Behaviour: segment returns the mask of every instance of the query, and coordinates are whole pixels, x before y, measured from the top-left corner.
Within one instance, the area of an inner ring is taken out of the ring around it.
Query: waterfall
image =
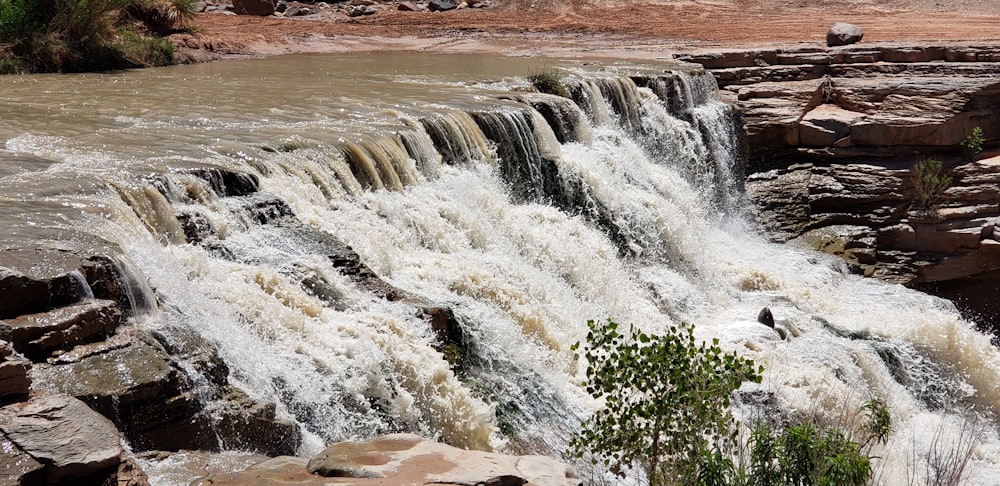
[[[879,462],[886,485],[926,467],[936,430],[953,435],[974,418],[987,425],[970,467],[972,484],[988,484],[1000,469],[995,417],[1000,400],[1000,353],[947,302],[912,290],[850,275],[838,261],[812,252],[767,243],[750,231],[742,217],[740,128],[735,110],[715,99],[713,78],[699,71],[646,69],[630,78],[578,66],[567,81],[573,99],[519,92],[517,81],[455,86],[440,103],[396,101],[375,110],[330,95],[301,106],[294,100],[243,116],[233,107],[224,114],[138,112],[97,130],[60,134],[0,133],[9,154],[24,154],[25,166],[4,171],[2,216],[33,237],[61,230],[119,248],[121,260],[150,287],[145,297],[160,305],[137,313],[132,324],[149,329],[186,327],[218,345],[234,383],[300,425],[306,438],[298,453],[307,456],[329,442],[408,430],[464,447],[560,455],[579,424],[599,407],[580,386],[587,365],[574,360],[570,345],[585,338],[587,320],[611,317],[655,334],[680,321],[694,323],[698,339],[713,339],[765,366],[764,383],[746,386],[741,394],[768,397],[770,408],[744,402],[735,411],[745,419],[764,413],[832,421],[852,412],[871,395],[888,399],[896,429]],[[449,308],[458,327],[446,337],[427,318],[428,307]],[[763,306],[770,306],[787,340],[754,320]],[[41,199],[30,217],[18,214],[18,204]],[[135,141],[149,141],[139,153],[129,150]],[[403,80],[425,87],[426,77]]]

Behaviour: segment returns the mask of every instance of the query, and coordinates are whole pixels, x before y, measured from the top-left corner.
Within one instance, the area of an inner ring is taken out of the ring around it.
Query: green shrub
[[[631,328],[625,336],[618,332],[618,325],[610,319],[601,323],[590,321],[586,344],[581,351],[588,364],[586,389],[592,396],[605,402],[605,408],[594,415],[571,441],[571,454],[579,458],[589,454],[615,469],[641,465],[646,471],[651,484],[715,484],[714,480],[731,474],[732,464],[723,452],[735,446],[734,421],[729,411],[731,394],[745,381],[760,382],[762,369],[755,368],[753,362],[732,354],[723,353],[716,339],[711,346],[695,343],[692,325],[671,326],[667,334],[650,336]],[[571,349],[578,351],[581,344],[576,342]]]
[[[821,432],[809,423],[800,423],[787,426],[778,433],[761,424],[754,428],[748,446],[751,452],[748,479],[745,484],[755,486],[776,486],[783,485],[806,486],[860,486],[868,483],[872,473],[870,449],[875,443],[885,444],[891,432],[891,421],[888,407],[880,400],[872,398],[863,404],[860,411],[864,418],[857,430],[846,431],[830,427]]]
[[[982,152],[985,139],[982,128],[978,126],[973,128],[972,132],[963,139],[960,145],[965,153],[967,159],[971,161],[980,153]]]
[[[564,83],[562,82],[560,73],[554,69],[544,69],[530,74],[527,77],[536,90],[542,93],[557,95],[562,97],[569,98],[570,94]]]
[[[37,10],[35,4],[35,0],[0,0],[0,40],[10,41],[17,41],[39,28],[39,22],[37,16]]]
[[[753,361],[722,352],[717,342],[696,344],[691,325],[672,326],[664,336],[650,336],[630,328],[626,335],[618,333],[618,324],[609,319],[605,322],[590,321],[586,344],[577,343],[572,346],[588,363],[585,387],[592,396],[605,402],[605,408],[597,412],[572,439],[569,453],[575,457],[588,457],[618,472],[638,465],[645,470],[649,485],[748,486],[864,486],[872,477],[871,447],[886,443],[892,431],[889,409],[883,401],[872,398],[860,406],[861,424],[820,430],[807,421],[776,429],[764,423],[757,424],[744,444],[733,431],[739,429],[729,410],[731,394],[745,381],[760,382],[763,368],[755,368]],[[737,450],[748,451],[749,462],[733,465]]]
[[[910,178],[913,185],[913,196],[910,208],[915,211],[925,213],[930,212],[938,208],[946,199],[944,193],[952,184],[953,178],[943,166],[941,161],[933,159],[925,159],[916,163],[911,170]]]

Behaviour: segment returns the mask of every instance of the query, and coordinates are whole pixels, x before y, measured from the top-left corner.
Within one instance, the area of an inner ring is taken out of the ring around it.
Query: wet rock
[[[160,450],[237,448],[277,455],[294,452],[300,441],[296,424],[275,418],[275,404],[257,402],[238,389],[228,384],[228,371],[214,347],[195,334],[169,327],[155,336],[139,332],[118,335],[105,342],[76,348],[47,363],[35,366],[31,374],[38,387],[75,396],[113,421],[137,450]],[[185,360],[191,372],[182,370],[177,360]],[[177,356],[171,356],[166,349],[172,350]]]
[[[46,312],[35,314],[24,315],[14,319],[7,319],[4,325],[0,325],[0,333],[8,338],[15,349],[36,361],[42,360],[56,350],[67,350],[77,345],[104,339],[113,333],[122,323],[122,314],[116,302],[105,300],[93,300],[63,307]]]
[[[78,301],[84,295],[83,278],[79,273],[65,270],[67,268],[72,269],[77,265],[62,267],[59,261],[54,261],[48,270],[40,265],[29,264],[32,270],[36,270],[32,276],[12,268],[0,267],[0,319],[15,317],[20,315],[41,312]],[[40,258],[39,262],[46,262],[45,257],[52,254],[41,249],[36,256]],[[75,258],[68,256],[70,263],[75,263]],[[54,269],[57,273],[53,274],[50,269]]]
[[[52,364],[39,364],[33,368],[32,375],[37,387],[74,396],[84,401],[95,410],[114,421],[122,432],[140,449],[160,445],[149,440],[149,435],[159,428],[169,427],[178,439],[186,435],[184,424],[191,415],[196,404],[195,398],[182,390],[179,372],[169,363],[169,358],[162,348],[137,336],[128,334],[118,336],[98,344],[79,347],[58,357]]]
[[[227,198],[226,203],[234,213],[241,213],[250,222],[258,224],[282,224],[297,220],[291,208],[284,200],[269,194],[256,193],[247,196]]]
[[[757,317],[757,321],[769,327],[774,328],[775,324],[773,316],[771,310],[767,307],[762,308]]]
[[[830,29],[826,35],[826,39],[827,45],[831,47],[838,46],[842,46],[856,43],[862,40],[863,36],[863,31],[859,26],[847,23],[837,22]]]
[[[267,16],[275,14],[275,5],[274,0],[233,0],[232,3],[235,14],[244,15]]]
[[[4,434],[0,432],[0,480],[0,484],[14,486],[32,486],[45,484],[45,476],[44,465],[22,450],[13,442],[6,438]]]
[[[0,408],[0,432],[20,450],[44,466],[46,482],[52,484],[62,481],[72,482],[74,477],[81,481],[100,483],[99,478],[111,477],[116,474],[122,452],[119,434],[112,423],[79,400],[62,395],[38,393],[25,402],[16,403]],[[31,461],[23,466],[32,467]]]
[[[198,213],[183,211],[176,214],[177,220],[184,232],[185,238],[188,243],[199,243],[206,239],[214,234],[214,230],[211,224],[206,217]]]
[[[157,304],[142,291],[147,285],[139,281],[143,276],[128,272],[122,262],[115,258],[105,255],[93,255],[80,262],[79,267],[85,278],[95,298],[116,301],[125,318],[131,316],[136,311],[152,308]]]
[[[16,353],[10,343],[5,341],[0,341],[0,403],[16,400],[19,401],[27,398],[31,383],[30,371],[32,362]]]
[[[427,3],[427,7],[429,11],[435,12],[440,11],[446,11],[456,9],[458,5],[454,0],[429,0]]]

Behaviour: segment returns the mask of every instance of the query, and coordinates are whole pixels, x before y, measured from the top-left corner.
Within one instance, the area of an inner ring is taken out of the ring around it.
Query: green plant
[[[116,37],[117,31],[115,25],[122,15],[124,9],[128,4],[128,0],[55,0],[56,9],[54,15],[49,22],[48,29],[61,35],[68,44],[76,46],[97,46]]]
[[[38,29],[38,21],[35,0],[2,0],[0,3],[0,40],[17,41],[26,36],[31,32]]]
[[[582,350],[588,366],[585,387],[592,396],[605,402],[605,408],[594,415],[571,441],[571,454],[579,458],[588,454],[613,469],[627,468],[637,464],[644,468],[651,484],[717,484],[716,480],[731,475],[732,465],[723,452],[735,445],[734,421],[729,411],[731,394],[745,381],[760,382],[762,369],[755,368],[753,361],[731,354],[723,353],[716,340],[710,345],[695,343],[692,326],[685,324],[670,327],[665,335],[647,335],[632,328],[624,336],[618,332],[618,324],[609,319],[605,322],[590,321],[586,344]],[[571,347],[575,351],[582,349],[579,341]]]
[[[527,77],[536,90],[542,93],[557,95],[562,97],[569,98],[570,94],[567,88],[561,79],[561,75],[556,69],[544,69],[531,73]]]
[[[985,139],[982,128],[978,126],[975,126],[969,135],[966,136],[959,144],[965,153],[967,159],[971,161],[980,153],[982,152]]]
[[[910,208],[915,211],[925,213],[933,211],[945,201],[945,192],[952,184],[953,178],[943,166],[941,161],[933,159],[924,159],[919,161],[912,167],[910,177],[913,187],[913,197]]]
[[[846,431],[838,428],[827,428],[820,433],[813,424],[807,422],[787,426],[778,433],[761,424],[755,427],[748,446],[751,451],[747,485],[758,486],[786,485],[797,486],[862,486],[872,478],[872,459],[869,455],[871,447],[878,443],[885,444],[892,430],[889,409],[883,401],[873,398],[862,404],[860,411],[863,417],[861,424]]]
[[[121,29],[119,37],[115,43],[117,48],[125,59],[136,67],[152,67],[169,65],[173,63],[174,45],[169,41],[160,37],[142,36],[130,30]]]

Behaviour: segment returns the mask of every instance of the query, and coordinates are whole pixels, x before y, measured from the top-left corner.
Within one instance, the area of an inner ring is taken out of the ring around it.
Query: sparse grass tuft
[[[556,95],[567,98],[569,98],[570,94],[567,88],[561,79],[561,75],[556,69],[544,69],[530,74],[527,77],[537,91],[544,93]]]
[[[946,199],[944,192],[952,185],[953,179],[948,170],[944,168],[941,161],[933,159],[923,159],[915,164],[911,170],[911,180],[914,191],[910,209],[919,213],[929,213],[935,211]]]

